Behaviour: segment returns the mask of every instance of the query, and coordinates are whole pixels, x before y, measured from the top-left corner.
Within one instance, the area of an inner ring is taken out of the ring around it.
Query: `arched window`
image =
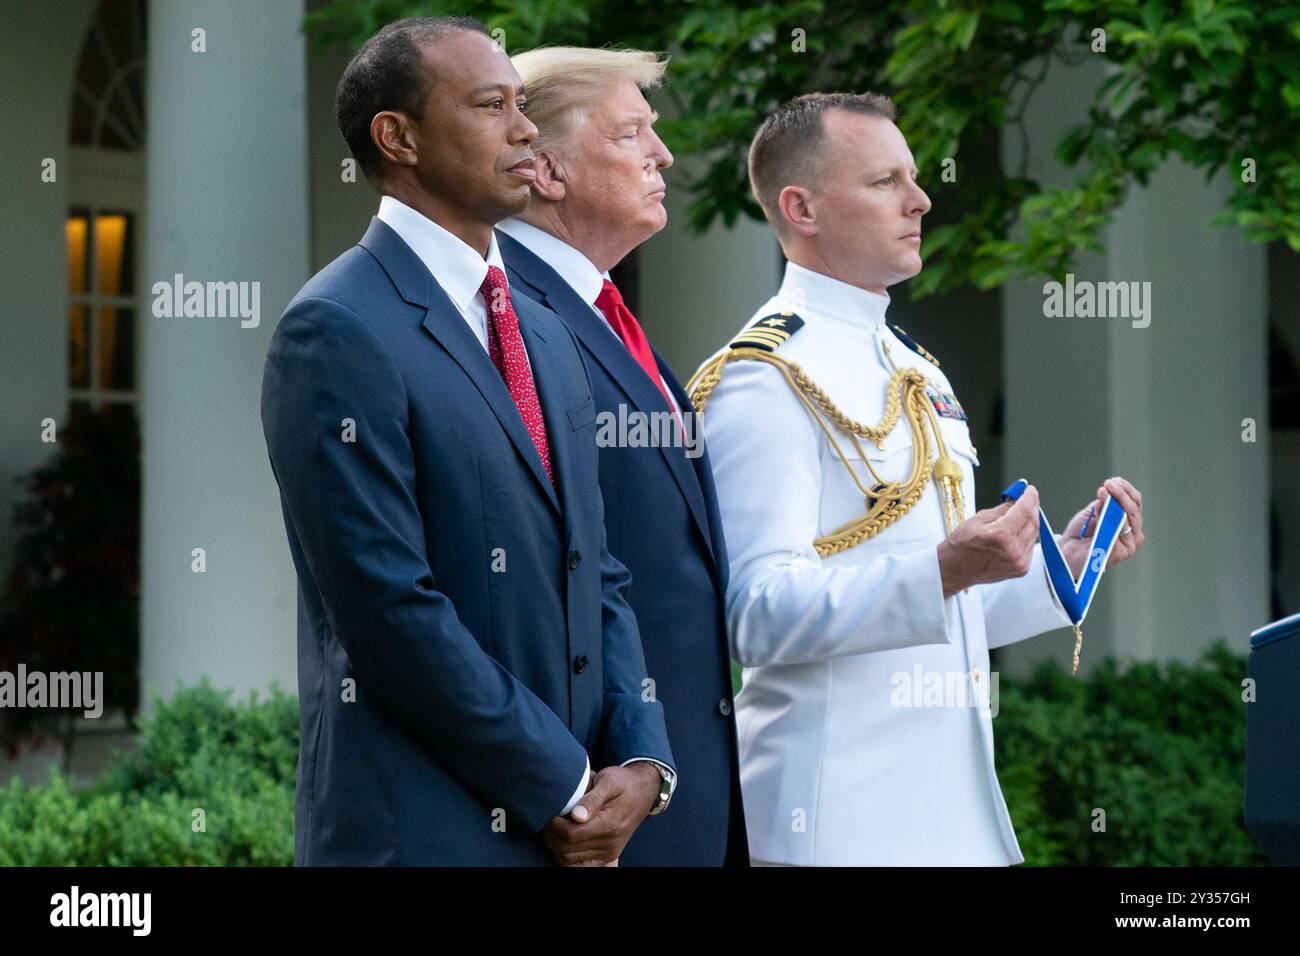
[[[69,392],[72,411],[98,407],[133,416],[139,398],[137,374],[139,294],[138,276],[143,186],[145,23],[145,0],[101,0],[84,40],[73,89],[69,131],[72,201],[66,224],[69,302]]]

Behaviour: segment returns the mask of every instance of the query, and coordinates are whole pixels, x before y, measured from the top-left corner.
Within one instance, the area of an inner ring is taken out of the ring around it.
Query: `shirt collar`
[[[888,294],[875,293],[803,267],[793,262],[787,262],[784,279],[777,297],[797,313],[802,308],[829,315],[871,328],[883,325],[890,298]]]
[[[593,306],[602,291],[604,281],[609,277],[608,271],[603,273],[580,251],[566,242],[525,221],[515,218],[509,218],[498,224],[498,228],[522,244],[554,269],[584,301]]]
[[[456,236],[412,208],[391,196],[382,196],[377,217],[392,228],[426,266],[435,280],[461,311],[465,312],[479,292],[490,265],[504,270],[494,231],[491,235],[486,259]]]

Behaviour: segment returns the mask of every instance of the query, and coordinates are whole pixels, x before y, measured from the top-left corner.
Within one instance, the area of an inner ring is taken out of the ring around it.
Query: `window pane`
[[[134,363],[135,356],[134,341],[134,310],[114,307],[100,307],[96,333],[100,338],[99,388],[103,390],[128,391],[135,387]]]
[[[136,408],[134,404],[127,402],[123,402],[105,401],[102,408],[111,420],[121,421],[124,424],[136,418]]]
[[[74,389],[90,388],[90,363],[91,345],[87,317],[87,306],[80,304],[72,304],[69,308],[69,386]]]
[[[87,255],[87,234],[88,214],[85,209],[73,208],[66,222],[66,229],[69,293],[74,296],[84,294],[89,290],[89,263]]]
[[[95,252],[98,259],[98,291],[105,295],[132,295],[134,290],[133,283],[133,244],[134,240],[132,216],[128,213],[116,212],[104,212],[95,218]]]

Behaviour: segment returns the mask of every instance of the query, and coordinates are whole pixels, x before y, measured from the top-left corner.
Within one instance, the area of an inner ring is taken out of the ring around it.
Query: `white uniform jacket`
[[[732,653],[745,669],[737,709],[742,783],[752,858],[799,865],[1007,865],[1023,861],[995,772],[988,650],[1069,624],[1047,581],[1040,547],[1026,576],[943,598],[936,548],[946,534],[940,497],[933,479],[913,510],[870,540],[822,559],[812,541],[865,514],[865,502],[830,443],[777,368],[749,359],[728,364],[703,414],[730,558],[727,616]],[[884,319],[889,299],[790,263],[780,291],[747,322],[789,310],[806,322],[776,353],[798,364],[849,417],[871,426],[880,423],[891,365],[917,367],[940,393],[953,393],[943,372],[895,336]],[[902,480],[910,470],[913,436],[903,416],[881,447],[859,440],[883,480]],[[964,419],[940,417],[941,434],[962,470],[966,517],[973,513],[976,454]],[[848,437],[836,430],[836,439],[869,489],[875,482]]]

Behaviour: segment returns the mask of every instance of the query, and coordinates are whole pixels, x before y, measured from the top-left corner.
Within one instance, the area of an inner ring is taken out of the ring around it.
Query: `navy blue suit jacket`
[[[601,447],[600,474],[609,550],[632,571],[630,602],[637,615],[647,667],[663,705],[680,780],[668,812],[644,821],[622,854],[619,865],[748,865],[748,853],[738,772],[736,735],[724,609],[728,564],[708,451],[691,459],[683,447],[662,447]],[[590,372],[597,411],[619,417],[619,406],[647,413],[670,411],[663,395],[604,322],[550,266],[510,236],[498,230],[497,239],[511,285],[556,313],[578,337]],[[690,413],[690,400],[669,367],[656,352],[658,368],[682,411]]]
[[[674,765],[661,704],[642,700],[646,671],[634,616],[626,600],[629,573],[606,549],[590,380],[576,343],[563,322],[522,295],[512,296],[540,397],[557,487],[553,487],[505,384],[463,317],[417,256],[390,227],[375,218],[361,241],[312,278],[289,305],[272,337],[264,375],[261,416],[299,582],[298,672],[301,713],[294,856],[297,864],[551,864],[539,831],[571,799],[589,754],[593,770],[643,755]]]

